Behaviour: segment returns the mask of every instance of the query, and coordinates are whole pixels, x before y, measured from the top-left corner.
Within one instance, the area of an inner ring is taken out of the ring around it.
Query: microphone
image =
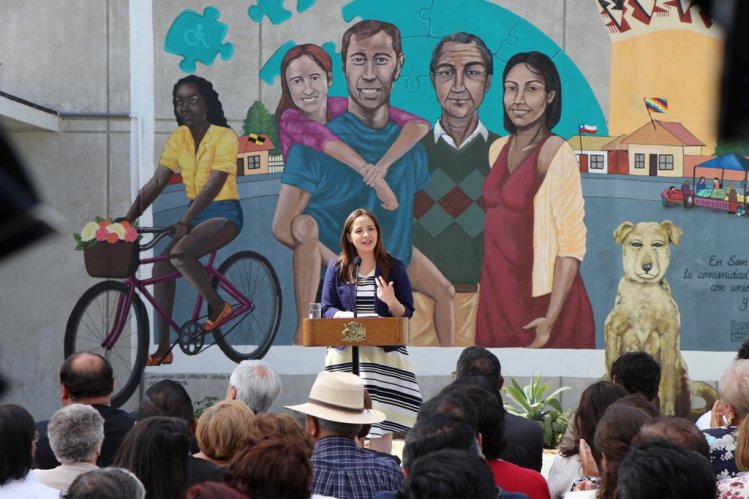
[[[358,278],[359,270],[361,263],[361,257],[357,255],[354,259],[354,264],[356,268],[356,271],[354,287],[354,318],[358,318],[357,311],[357,302],[358,282]]]

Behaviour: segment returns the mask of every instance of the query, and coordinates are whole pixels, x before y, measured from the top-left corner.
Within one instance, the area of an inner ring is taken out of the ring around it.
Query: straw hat
[[[311,416],[335,422],[354,424],[369,424],[381,422],[385,419],[385,414],[379,411],[364,408],[364,383],[358,376],[344,372],[330,372],[324,371],[319,373],[311,389],[308,402],[303,404],[285,407]]]

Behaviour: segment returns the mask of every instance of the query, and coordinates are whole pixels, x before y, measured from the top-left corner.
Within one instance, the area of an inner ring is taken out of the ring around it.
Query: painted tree
[[[274,155],[281,154],[280,145],[277,132],[277,125],[274,116],[270,114],[265,106],[262,102],[255,100],[247,111],[243,126],[243,134],[246,135],[250,133],[263,134],[267,134],[275,147],[270,153]]]
[[[735,153],[742,156],[749,156],[749,142],[743,141],[730,141],[720,140],[716,146],[714,153],[717,156],[719,156],[731,153]]]

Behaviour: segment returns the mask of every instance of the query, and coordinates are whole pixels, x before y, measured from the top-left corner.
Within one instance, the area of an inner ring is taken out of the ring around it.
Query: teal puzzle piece
[[[297,0],[297,13],[301,13],[305,11],[311,7],[316,3],[316,0]]]
[[[288,20],[292,17],[292,13],[284,7],[284,0],[257,0],[256,4],[249,7],[248,12],[249,17],[255,22],[258,23],[262,22],[264,15],[268,18],[273,25],[278,25]]]
[[[228,60],[233,56],[234,48],[233,43],[223,43],[225,35],[228,31],[227,25],[218,21],[220,14],[219,10],[213,7],[206,7],[201,15],[191,10],[185,10],[177,16],[168,31],[164,44],[164,48],[167,52],[184,57],[179,64],[181,70],[188,73],[195,72],[197,61],[210,66],[219,54],[222,60]]]

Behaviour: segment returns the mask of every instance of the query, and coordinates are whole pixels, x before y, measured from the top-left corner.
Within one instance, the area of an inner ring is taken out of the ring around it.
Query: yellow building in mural
[[[645,124],[622,140],[621,144],[627,146],[628,156],[628,171],[630,175],[671,177],[684,177],[685,156],[701,156],[704,144],[680,123],[664,122],[656,120]]]
[[[609,135],[630,134],[648,118],[643,98],[657,97],[668,99],[668,121],[681,123],[704,143],[706,153],[713,153],[716,143],[716,128],[723,53],[723,34],[717,26],[703,16],[698,9],[686,2],[669,2],[662,6],[656,2],[648,12],[641,2],[625,2],[620,11],[614,8],[614,1],[600,11],[612,38],[609,128]],[[643,174],[639,167],[636,173],[633,168],[631,174]]]

